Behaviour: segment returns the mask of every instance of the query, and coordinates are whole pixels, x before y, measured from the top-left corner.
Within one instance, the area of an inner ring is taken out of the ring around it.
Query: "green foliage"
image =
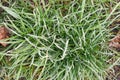
[[[7,49],[4,50],[0,52],[0,62],[5,69],[8,76],[17,80],[21,77],[26,77],[26,79],[31,80],[48,80],[46,79],[55,80],[104,80],[106,75],[106,70],[108,66],[106,62],[108,59],[109,54],[106,46],[106,42],[108,38],[108,32],[107,28],[110,21],[108,20],[113,13],[109,14],[109,10],[105,7],[101,5],[103,5],[103,3],[95,2],[95,0],[93,5],[91,0],[91,2],[87,2],[87,0],[82,0],[82,3],[78,0],[71,1],[67,3],[69,5],[64,5],[64,8],[61,3],[57,2],[52,2],[42,6],[38,4],[38,6],[35,6],[33,9],[29,10],[30,4],[28,5],[21,0],[21,1],[16,1],[15,5],[10,8],[6,7],[2,8],[9,14],[11,14],[6,17],[4,24],[11,30],[12,34],[12,35],[9,39],[8,43],[10,43],[10,44]],[[119,3],[118,3],[116,7],[114,9],[116,10]],[[10,15],[13,16],[14,18],[10,17]],[[6,60],[9,56],[9,61],[8,59]],[[22,7],[25,6],[27,7]]]

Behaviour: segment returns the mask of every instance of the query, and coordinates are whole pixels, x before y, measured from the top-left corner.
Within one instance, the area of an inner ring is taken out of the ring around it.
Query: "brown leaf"
[[[109,44],[110,49],[111,48],[115,48],[116,50],[120,50],[120,34],[119,34],[112,39],[111,40]]]
[[[0,40],[4,39],[9,38],[9,33],[8,29],[3,26],[1,27],[0,28]],[[8,45],[5,43],[0,42],[1,45],[5,47]]]

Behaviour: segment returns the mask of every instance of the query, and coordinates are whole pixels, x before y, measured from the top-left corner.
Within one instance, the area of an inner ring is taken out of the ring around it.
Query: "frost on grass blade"
[[[0,5],[0,7],[2,7],[6,12],[12,16],[17,19],[20,19],[20,16],[10,8]]]

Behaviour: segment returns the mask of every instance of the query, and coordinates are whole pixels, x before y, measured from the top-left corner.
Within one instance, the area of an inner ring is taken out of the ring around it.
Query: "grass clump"
[[[22,1],[17,1],[11,6],[12,7],[7,9],[3,7],[9,15],[7,16],[5,21],[4,24],[5,25],[10,29],[12,33],[10,38],[9,39],[8,43],[11,43],[10,44],[7,48],[0,52],[0,61],[1,67],[5,69],[4,78],[6,78],[5,75],[11,79],[13,79],[17,80],[21,77],[24,77],[29,80],[48,80],[46,79],[55,80],[104,80],[106,75],[107,64],[106,62],[108,59],[109,54],[106,45],[106,41],[108,38],[108,32],[107,28],[109,23],[109,17],[110,17],[108,8],[104,7],[103,1],[99,2],[91,0],[92,1],[82,0],[83,1],[75,0],[67,2],[66,6],[63,1],[62,5],[59,1],[50,1],[46,4],[39,2],[37,4],[33,9],[29,10],[29,8],[31,4],[25,3],[21,0]],[[11,14],[11,10],[12,12],[14,14]]]

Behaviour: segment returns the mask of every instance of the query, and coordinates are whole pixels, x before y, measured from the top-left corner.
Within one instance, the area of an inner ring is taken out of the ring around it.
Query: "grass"
[[[9,46],[5,48],[3,48],[0,52],[0,56],[1,72],[2,78],[5,79],[10,78],[7,80],[18,80],[22,77],[26,78],[28,80],[105,80],[105,79],[107,75],[106,71],[110,65],[105,62],[108,61],[110,55],[111,55],[109,50],[108,49],[107,42],[110,36],[108,26],[115,20],[120,16],[116,16],[111,22],[110,17],[120,13],[115,11],[120,8],[119,7],[120,3],[118,3],[112,0],[88,0],[90,1],[84,0],[78,0],[68,1],[66,6],[65,2],[61,3],[56,0],[55,1],[51,0],[48,4],[45,4],[44,1],[42,6],[39,5],[40,2],[36,2],[36,6],[33,8],[31,8],[31,4],[33,6],[30,2],[25,2],[18,0],[17,2],[17,0],[12,4],[10,4],[10,7],[0,6],[6,11],[5,14],[3,14],[5,18],[3,23],[11,32],[11,36],[8,40]],[[111,8],[114,10],[110,13],[108,8],[104,5],[110,1],[115,5]]]

